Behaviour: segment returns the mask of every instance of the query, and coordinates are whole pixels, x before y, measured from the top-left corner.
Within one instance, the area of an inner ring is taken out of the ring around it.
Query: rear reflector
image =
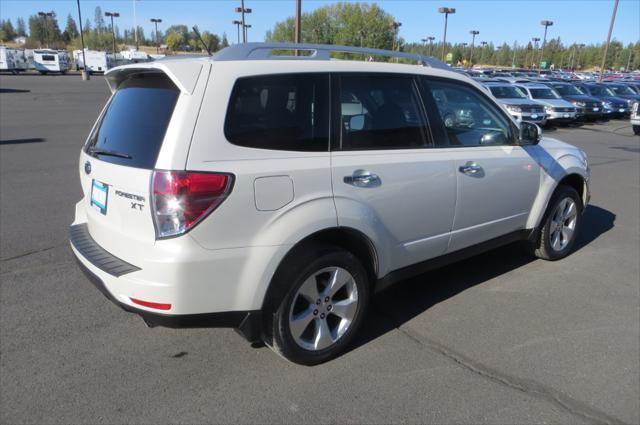
[[[171,308],[171,304],[158,303],[146,301],[141,300],[133,298],[130,298],[133,303],[136,304],[150,308],[161,310],[170,310]]]
[[[158,238],[170,237],[184,233],[194,226],[222,203],[231,192],[233,176],[229,174],[176,171],[154,171],[153,176],[152,208]]]

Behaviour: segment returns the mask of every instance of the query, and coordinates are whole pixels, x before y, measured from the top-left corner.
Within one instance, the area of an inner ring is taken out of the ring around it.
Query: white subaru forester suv
[[[69,241],[82,270],[107,297],[125,310],[140,315],[149,326],[188,327],[234,327],[250,342],[263,342],[290,361],[315,365],[340,354],[365,322],[370,296],[395,282],[479,252],[519,240],[526,241],[536,256],[555,261],[571,252],[589,196],[589,169],[585,153],[573,146],[540,136],[540,129],[531,123],[517,123],[481,86],[434,59],[406,53],[335,46],[251,43],[227,48],[212,57],[172,59],[117,67],[105,73],[112,94],[82,148],[79,169],[84,198],[77,203]],[[393,57],[396,63],[371,61],[382,56]],[[336,51],[343,60],[329,60]]]

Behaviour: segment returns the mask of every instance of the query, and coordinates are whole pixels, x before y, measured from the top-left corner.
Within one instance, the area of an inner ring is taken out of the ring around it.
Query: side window
[[[329,119],[329,75],[307,74],[287,74],[250,77],[238,79],[232,91],[225,124],[225,135],[232,144],[248,147],[264,149],[300,151],[328,151]]]
[[[407,149],[425,147],[427,130],[420,99],[417,94],[415,83],[412,77],[399,75],[370,75],[355,74],[341,76],[339,94],[340,134],[341,146],[343,150],[362,150]]]
[[[450,146],[473,146],[496,145],[507,145],[514,144],[514,127],[511,122],[499,108],[471,87],[462,84],[445,82],[437,80],[427,80],[427,84],[431,93],[448,137]]]

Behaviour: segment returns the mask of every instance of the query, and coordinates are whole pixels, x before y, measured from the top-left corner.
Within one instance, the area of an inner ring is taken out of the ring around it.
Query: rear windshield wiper
[[[97,154],[101,155],[119,157],[119,158],[132,159],[132,156],[127,154],[115,151],[98,148],[94,147],[90,148],[88,152],[91,154]]]

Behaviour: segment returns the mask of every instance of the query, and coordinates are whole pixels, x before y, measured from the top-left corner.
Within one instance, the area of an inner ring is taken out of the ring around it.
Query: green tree
[[[54,12],[53,16],[49,16],[45,18],[38,15],[33,15],[29,17],[29,27],[30,39],[33,41],[38,41],[40,46],[46,45],[63,47],[63,43],[60,43],[62,36],[58,24],[57,19]]]
[[[179,33],[175,32],[170,32],[166,37],[166,43],[169,50],[176,51],[184,49],[185,41],[186,41],[183,35]]]
[[[105,28],[106,28],[102,10],[99,5],[95,8],[94,17],[94,26],[96,31],[100,33],[104,32]]]
[[[302,23],[301,36],[303,42],[308,42],[368,47],[384,49],[392,49],[396,42],[395,38],[397,34],[393,27],[394,17],[375,4],[359,3],[338,3],[333,5],[324,6],[302,15]],[[294,41],[295,22],[292,16],[276,24],[273,29],[267,32],[266,37],[267,41]]]
[[[0,21],[0,27],[2,30],[4,34],[3,40],[13,40],[16,36],[16,32],[10,19],[5,20],[7,21]]]
[[[21,17],[20,16],[17,20],[16,27],[16,35],[19,36],[27,36],[26,29],[25,20]]]
[[[220,44],[220,49],[223,49],[229,46],[229,42],[226,33],[223,33],[222,40]]]
[[[67,17],[66,28],[65,26],[65,31],[70,39],[74,39],[79,36],[79,32],[75,21],[72,17],[70,13]]]

